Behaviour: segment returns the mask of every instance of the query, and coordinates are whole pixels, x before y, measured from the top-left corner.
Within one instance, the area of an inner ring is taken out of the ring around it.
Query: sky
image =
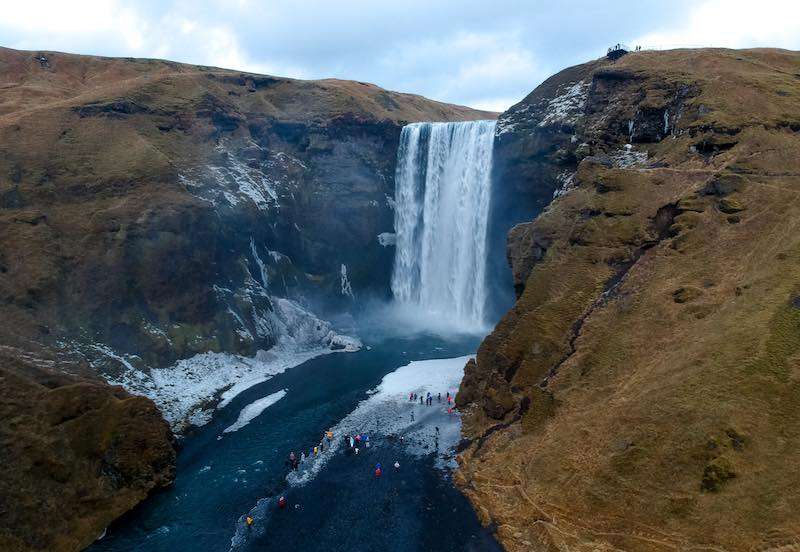
[[[282,76],[311,79],[331,77],[371,82],[388,89],[421,94],[437,100],[500,111],[513,105],[549,76],[563,68],[605,55],[607,47],[618,42],[658,49],[681,47],[777,47],[800,50],[800,0],[588,0],[391,0],[127,0],[0,0],[0,46],[29,50],[46,50],[99,55],[159,58]]]

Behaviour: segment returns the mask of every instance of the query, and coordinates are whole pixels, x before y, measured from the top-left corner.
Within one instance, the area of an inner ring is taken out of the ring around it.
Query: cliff
[[[800,343],[800,236],[795,227],[800,217],[800,53],[766,50],[684,50],[632,53],[615,62],[600,60],[559,72],[499,118],[495,144],[498,163],[495,185],[531,210],[547,206],[534,220],[517,225],[507,237],[517,301],[479,348],[476,361],[469,364],[456,402],[463,411],[466,436],[458,480],[486,524],[492,523],[507,550],[555,550],[782,549],[796,543],[800,530],[800,474],[791,468],[800,444],[798,354]]]
[[[352,346],[311,310],[347,309],[368,296],[387,293],[393,253],[378,236],[393,227],[392,201],[395,158],[401,128],[407,121],[484,119],[491,114],[384,90],[371,84],[336,80],[304,81],[154,60],[118,59],[0,49],[0,321],[0,345],[3,349],[0,433],[3,437],[5,466],[0,481],[0,548],[74,550],[92,541],[110,521],[140,501],[150,489],[170,483],[174,455],[171,433],[150,401],[104,384],[103,378],[152,397],[176,429],[201,420],[224,392],[253,364],[244,361],[261,349],[302,355]]]
[[[171,484],[174,477],[175,453],[170,429],[150,399],[130,395],[119,387],[111,387],[100,381],[77,378],[56,373],[53,360],[32,357],[0,346],[0,458],[4,472],[0,479],[0,549],[7,551],[36,550],[79,550],[91,544],[113,520],[143,500],[151,490]]]

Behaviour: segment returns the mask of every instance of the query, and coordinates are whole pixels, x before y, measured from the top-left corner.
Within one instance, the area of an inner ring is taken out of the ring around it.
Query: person
[[[364,437],[364,443],[366,448],[369,448],[370,446],[369,439],[368,435],[365,434]]]
[[[279,498],[278,505],[280,509],[285,509],[287,504],[287,502],[285,496],[282,496]]]
[[[306,456],[304,452],[301,452],[300,462],[302,463],[305,462],[306,458]]]
[[[313,453],[315,457],[316,456],[319,454],[319,450],[317,446],[316,445],[313,449]]]
[[[247,516],[246,519],[246,523],[248,527],[248,528],[253,525],[253,518],[249,516]]]
[[[440,391],[437,395],[437,402],[440,403],[441,403],[441,395]]]
[[[409,401],[413,401],[414,400],[413,393],[413,392],[409,394]]]
[[[295,451],[291,451],[289,456],[289,460],[290,468],[295,471],[298,469],[298,460],[294,452]]]
[[[332,444],[333,436],[333,432],[329,430],[326,433],[327,438],[330,444],[331,442]]]
[[[422,406],[423,402],[423,398],[420,394],[419,401]]]
[[[359,448],[357,447],[355,447],[354,451],[357,456],[359,452]]]
[[[349,439],[349,444],[350,448],[354,448],[355,446],[355,442],[352,436],[350,436]]]
[[[399,462],[395,460],[394,467],[396,471],[399,470],[400,466]]]
[[[381,476],[382,472],[381,464],[379,462],[376,466],[375,471],[375,476],[376,478]]]

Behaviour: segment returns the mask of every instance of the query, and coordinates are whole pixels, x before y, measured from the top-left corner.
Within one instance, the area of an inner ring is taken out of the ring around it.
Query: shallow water
[[[158,493],[110,527],[105,538],[89,549],[93,551],[137,551],[230,550],[234,536],[237,550],[334,550],[342,548],[355,551],[432,550],[440,551],[500,550],[480,525],[466,500],[450,483],[448,472],[436,468],[435,442],[418,439],[415,449],[391,439],[377,437],[356,456],[339,450],[309,483],[298,487],[287,486],[285,461],[289,451],[309,450],[319,441],[323,431],[349,416],[386,374],[414,360],[461,356],[475,351],[480,338],[472,336],[443,340],[429,335],[366,341],[372,350],[319,357],[242,393],[207,424],[184,439],[178,458],[178,476],[173,487]],[[239,430],[223,434],[223,430],[236,422],[243,407],[283,389],[287,394]],[[260,512],[250,530],[241,524],[242,515],[254,511]],[[279,494],[286,494],[290,507],[281,511],[273,504]],[[373,472],[376,462],[382,462],[385,475],[376,479]],[[398,460],[400,471],[391,467]]]

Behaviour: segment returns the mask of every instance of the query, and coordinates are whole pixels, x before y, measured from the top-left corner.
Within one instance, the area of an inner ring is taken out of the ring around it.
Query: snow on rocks
[[[105,377],[110,384],[122,386],[131,393],[144,395],[152,399],[160,409],[164,417],[176,431],[181,431],[192,425],[203,425],[210,420],[215,408],[222,408],[243,391],[318,356],[335,352],[353,352],[363,347],[359,339],[336,333],[328,322],[322,320],[292,300],[272,297],[273,310],[263,315],[270,332],[276,339],[276,345],[267,351],[259,350],[254,358],[219,352],[206,352],[179,361],[170,367],[141,370],[134,367],[129,358],[118,354],[104,344],[95,344],[92,348],[123,365],[121,373]]]
[[[522,105],[518,104],[499,117],[495,129],[495,136],[500,136],[506,133],[514,131],[521,119],[526,119],[531,106],[526,104]]]
[[[559,88],[559,94],[548,102],[544,115],[539,123],[540,127],[550,126],[558,124],[574,124],[578,117],[583,111],[588,93],[589,85],[584,81],[578,81]]]
[[[546,127],[562,125],[574,125],[583,113],[588,95],[589,85],[586,81],[582,80],[561,85],[557,90],[555,97],[548,99],[540,99],[535,105],[530,103],[521,103],[514,106],[498,118],[495,133],[495,137],[501,137],[505,134],[517,131],[521,125],[527,129],[531,126]]]
[[[340,277],[341,293],[343,296],[347,296],[353,299],[354,297],[351,284],[349,280],[347,272],[347,268],[345,264],[341,264]]]
[[[575,181],[574,183],[576,172],[564,171],[557,176],[557,180],[560,184],[558,188],[554,191],[553,196],[554,199],[563,195],[575,188]]]
[[[626,169],[641,165],[647,162],[648,156],[647,151],[634,151],[631,144],[626,144],[624,148],[616,152],[609,156],[614,167]]]
[[[258,210],[265,211],[281,209],[280,195],[291,195],[294,188],[298,186],[296,175],[308,170],[305,164],[290,155],[280,152],[270,152],[254,144],[250,149],[260,150],[261,154],[258,160],[252,159],[248,162],[228,145],[224,142],[215,147],[220,154],[221,162],[202,166],[186,171],[178,176],[179,181],[194,195],[217,206],[222,205],[236,206],[242,203],[252,203]]]

